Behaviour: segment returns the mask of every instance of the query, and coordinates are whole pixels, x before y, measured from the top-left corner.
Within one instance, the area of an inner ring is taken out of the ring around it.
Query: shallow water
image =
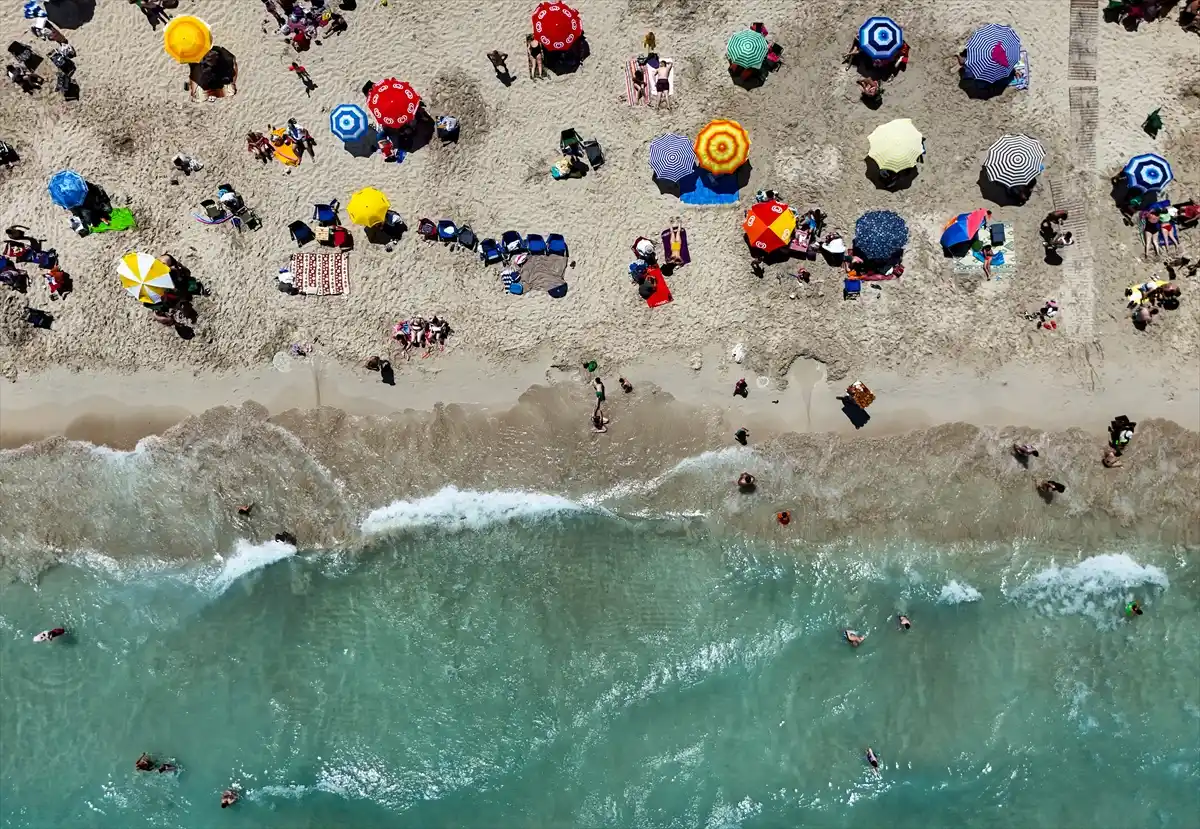
[[[1176,552],[1146,547],[1051,556],[1033,543],[969,548],[814,546],[744,542],[691,521],[625,518],[563,499],[449,492],[375,511],[364,523],[365,550],[297,555],[288,545],[239,543],[206,565],[139,565],[93,555],[28,582],[0,587],[0,826],[11,827],[403,826],[536,827],[996,826],[1193,826],[1200,811],[1200,568]],[[180,763],[179,775],[138,774],[132,763],[142,750]],[[57,623],[72,629],[70,640],[34,646],[31,635]],[[236,780],[245,797],[233,810],[218,810],[219,792]],[[1120,607],[1131,596],[1143,602],[1147,615],[1127,622]],[[869,743],[885,763],[879,778],[862,761]],[[846,626],[868,634],[856,651],[839,637]],[[912,615],[913,631],[895,630],[896,611]]]

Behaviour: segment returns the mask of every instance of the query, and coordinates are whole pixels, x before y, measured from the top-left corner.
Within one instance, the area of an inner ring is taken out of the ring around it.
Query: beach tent
[[[415,120],[422,100],[409,83],[393,78],[389,78],[373,86],[368,95],[367,102],[368,108],[378,124],[388,128],[401,128]]]
[[[1003,136],[995,142],[989,150],[984,163],[984,168],[990,180],[1005,187],[1022,187],[1031,183],[1044,169],[1045,151],[1040,142],[1033,138],[1022,134],[1009,134]]]
[[[754,248],[768,254],[785,247],[789,244],[796,227],[797,222],[795,214],[789,209],[787,204],[774,200],[754,204],[747,212],[743,227],[750,245]]]
[[[152,304],[161,301],[164,293],[174,289],[174,283],[167,265],[149,254],[137,252],[129,252],[121,259],[117,268],[122,286],[128,294],[145,304]]]
[[[735,32],[729,39],[727,45],[727,57],[730,62],[738,66],[749,69],[760,69],[767,56],[769,45],[765,37],[761,33],[748,29]]]
[[[391,204],[382,192],[374,188],[368,187],[360,190],[353,194],[347,204],[347,212],[352,222],[365,227],[373,227],[384,222]]]
[[[1129,188],[1139,190],[1153,192],[1160,190],[1173,180],[1173,173],[1169,163],[1164,158],[1152,153],[1132,157],[1123,170]]]
[[[862,54],[872,61],[892,61],[903,47],[903,36],[901,27],[889,17],[877,16],[869,19],[861,26],[858,34],[857,43]]]
[[[946,224],[940,240],[943,247],[950,248],[973,241],[981,227],[986,223],[988,210],[980,208],[969,213],[961,214]]]
[[[210,28],[204,21],[197,17],[188,14],[172,18],[165,28],[163,34],[164,48],[168,55],[178,63],[189,64],[200,62],[214,46]]]
[[[869,147],[868,156],[875,161],[880,170],[897,172],[914,167],[925,151],[923,136],[916,128],[910,119],[897,119],[876,128],[868,137]]]
[[[63,170],[54,174],[49,181],[48,188],[51,199],[56,205],[68,209],[74,209],[83,205],[87,198],[89,189],[86,181],[77,172],[70,170]]]
[[[719,175],[733,173],[745,164],[748,159],[750,141],[747,131],[735,121],[720,119],[710,123],[701,130],[694,144],[694,150],[698,165],[709,172]]]
[[[189,72],[191,81],[202,90],[220,90],[236,81],[237,73],[237,63],[233,54],[222,47],[214,46],[203,57],[199,62],[191,64]]]
[[[342,104],[335,107],[330,114],[330,128],[335,137],[344,142],[356,141],[364,136],[369,130],[368,114],[359,106],[352,104]]]
[[[655,177],[661,181],[678,182],[695,172],[697,158],[691,141],[683,135],[670,133],[658,137],[651,142],[649,149],[649,163]]]
[[[906,224],[899,215],[891,211],[869,211],[861,216],[856,222],[853,246],[855,252],[867,260],[883,260],[891,258],[904,249],[908,240],[908,232]]]
[[[1012,76],[1020,59],[1021,49],[1021,42],[1018,35],[1012,28],[993,24],[988,24],[975,31],[969,38],[966,45],[966,57],[963,71],[967,78],[986,84],[998,83]]]
[[[552,51],[565,51],[572,47],[583,32],[579,13],[565,3],[557,2],[541,2],[534,11],[532,17],[532,27],[535,38],[546,49]]]

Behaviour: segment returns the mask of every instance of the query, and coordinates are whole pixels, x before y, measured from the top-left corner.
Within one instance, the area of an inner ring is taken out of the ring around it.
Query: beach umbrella
[[[1020,59],[1021,42],[1017,34],[1012,28],[993,24],[988,24],[975,31],[969,38],[966,45],[966,58],[964,70],[965,77],[987,84],[995,83],[1010,77]]]
[[[369,126],[367,113],[360,107],[353,104],[342,104],[335,107],[330,114],[330,128],[335,137],[344,142],[356,141],[361,138],[368,132]]]
[[[860,51],[873,61],[889,61],[896,57],[903,45],[902,27],[889,17],[878,16],[868,19],[860,28],[857,41]]]
[[[390,78],[374,85],[368,94],[367,105],[377,123],[386,127],[395,128],[403,127],[414,120],[422,100],[409,83]]]
[[[149,254],[137,252],[129,252],[121,259],[117,268],[122,286],[128,294],[145,304],[152,304],[161,301],[165,292],[175,288],[168,266]]]
[[[171,19],[165,28],[163,36],[164,48],[168,55],[177,62],[183,64],[198,63],[214,45],[210,28],[204,21],[197,17],[189,15],[182,15]]]
[[[1022,187],[1032,182],[1044,169],[1045,150],[1037,139],[1022,134],[1007,134],[998,139],[988,151],[984,164],[984,168],[990,180],[1007,187]]]
[[[533,34],[540,44],[550,51],[563,51],[571,48],[582,33],[582,26],[579,13],[565,3],[555,2],[542,2],[535,10],[532,16]]]
[[[868,137],[869,147],[868,156],[875,161],[881,171],[899,172],[913,167],[925,152],[923,136],[915,127],[910,119],[897,119],[876,128]]]
[[[1135,156],[1128,162],[1123,171],[1126,177],[1127,184],[1131,188],[1146,191],[1155,191],[1160,190],[1173,180],[1173,173],[1168,161],[1153,153]]]
[[[352,195],[347,205],[347,212],[352,222],[361,226],[370,227],[383,223],[391,204],[382,192],[374,188],[369,187],[360,190]]]
[[[750,69],[757,69],[761,67],[767,55],[769,46],[765,36],[753,30],[745,29],[737,32],[730,37],[727,44],[727,56],[728,60],[738,66]]]
[[[987,219],[988,210],[980,208],[969,213],[961,214],[946,224],[941,237],[941,243],[944,247],[949,248],[974,240],[976,235]]]
[[[728,174],[734,172],[747,162],[750,146],[750,139],[745,129],[735,121],[720,119],[710,123],[701,130],[694,144],[694,150],[698,165],[704,169],[715,174]]]
[[[866,260],[881,260],[890,258],[904,249],[908,239],[907,225],[899,215],[891,211],[869,211],[859,218],[855,226],[854,250]]]
[[[795,230],[797,222],[795,214],[789,209],[787,204],[774,200],[754,204],[747,212],[743,227],[751,246],[768,254],[788,245]]]
[[[79,174],[71,170],[63,170],[54,174],[49,181],[48,188],[52,201],[58,206],[68,209],[79,208],[85,201],[88,194],[88,184]]]
[[[677,182],[694,172],[697,162],[696,155],[691,141],[683,135],[675,134],[665,134],[652,141],[649,148],[649,164],[656,178],[663,181]]]

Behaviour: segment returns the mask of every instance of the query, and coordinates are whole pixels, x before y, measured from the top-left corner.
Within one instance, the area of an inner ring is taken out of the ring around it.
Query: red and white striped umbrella
[[[368,107],[376,122],[385,127],[396,128],[402,127],[412,122],[415,118],[422,100],[409,83],[390,78],[376,84],[370,91],[367,100]]]

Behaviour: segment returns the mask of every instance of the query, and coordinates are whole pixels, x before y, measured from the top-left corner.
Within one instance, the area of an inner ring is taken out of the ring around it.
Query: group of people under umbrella
[[[728,60],[731,77],[743,85],[763,81],[769,72],[780,67],[782,59],[782,46],[768,40],[768,31],[763,23],[755,22],[747,29],[734,33],[727,42],[726,56]]]
[[[379,82],[366,84],[363,89],[366,107],[355,104],[340,104],[330,112],[329,125],[331,133],[349,148],[353,144],[367,142],[379,150],[385,161],[394,162],[403,161],[407,148],[411,149],[423,143],[415,136],[422,124],[431,124],[444,142],[457,139],[459,127],[457,119],[449,115],[443,115],[431,120],[426,112],[422,98],[409,83],[393,77]]]

